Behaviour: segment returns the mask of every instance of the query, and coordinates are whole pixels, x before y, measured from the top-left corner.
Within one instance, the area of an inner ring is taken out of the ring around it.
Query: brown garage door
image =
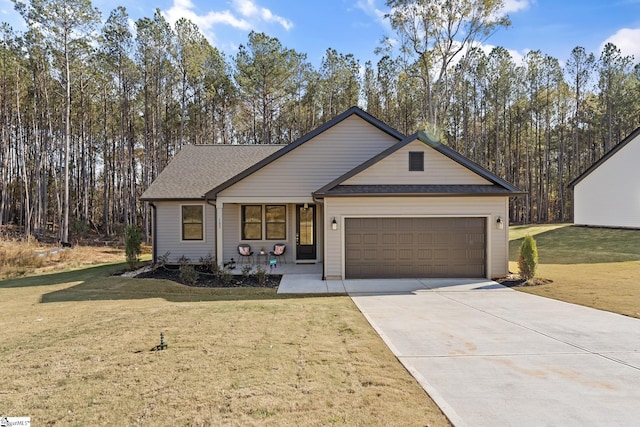
[[[347,218],[345,222],[345,254],[346,278],[418,278],[441,277],[485,277],[485,263],[486,251],[484,218]]]

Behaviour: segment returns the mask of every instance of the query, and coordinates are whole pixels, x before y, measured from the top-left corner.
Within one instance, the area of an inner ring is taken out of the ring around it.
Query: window
[[[182,205],[182,240],[204,240],[203,231],[203,205]]]
[[[246,205],[242,207],[242,240],[258,240],[262,239],[262,206],[258,205]]]
[[[263,215],[263,205],[243,205],[241,209],[241,223],[242,231],[241,240],[282,240],[286,239],[286,206],[282,205],[264,205],[264,218]],[[263,236],[263,223],[265,231]]]
[[[424,171],[424,152],[409,152],[409,171]]]
[[[282,240],[286,238],[286,208],[282,205],[275,205],[271,206],[267,205],[265,208],[266,224],[266,240]]]

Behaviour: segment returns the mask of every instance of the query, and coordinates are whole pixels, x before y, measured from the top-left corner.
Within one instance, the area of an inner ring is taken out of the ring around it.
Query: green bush
[[[215,275],[218,275],[220,270],[218,265],[214,256],[209,253],[208,255],[200,258],[200,263],[205,270]]]
[[[131,225],[125,229],[125,248],[126,260],[132,270],[136,268],[138,263],[141,252],[141,233],[139,229],[136,225]]]
[[[520,253],[518,261],[519,272],[522,278],[528,280],[534,277],[536,273],[538,262],[538,253],[535,239],[530,235],[526,235],[520,248]]]
[[[199,277],[198,273],[193,265],[181,265],[179,271],[179,276],[182,283],[186,285],[193,285],[197,282]]]
[[[258,265],[256,271],[256,278],[259,286],[265,286],[268,278],[269,273],[266,270],[262,265]]]
[[[227,269],[223,269],[219,274],[219,279],[222,284],[222,285],[226,287],[230,285],[233,279],[233,276],[231,272]]]
[[[241,270],[243,279],[247,279],[250,277],[252,270],[253,267],[250,265],[244,265]]]

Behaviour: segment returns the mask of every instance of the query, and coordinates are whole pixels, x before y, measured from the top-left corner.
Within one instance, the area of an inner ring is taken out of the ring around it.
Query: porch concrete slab
[[[326,281],[327,291],[329,293],[342,293],[342,294],[346,293],[346,292],[343,281],[341,280],[328,280]]]
[[[358,279],[356,280],[345,280],[343,281],[346,291],[350,294],[383,294],[408,293],[420,290],[425,290],[427,289],[423,283],[417,279],[395,279],[391,280],[387,279]]]
[[[334,294],[346,294],[346,293],[342,280],[333,280],[329,281],[323,280],[321,274],[283,274],[277,293],[280,294],[325,294],[329,293]]]
[[[640,320],[523,293],[484,281],[445,281],[440,285],[429,280],[422,282],[423,288],[404,292],[350,293],[354,302],[398,358],[426,390],[456,426],[532,426],[637,425],[640,415]],[[370,287],[360,284],[358,290],[380,288],[383,284],[373,282]],[[398,281],[387,281],[388,288],[396,289]],[[345,280],[347,290],[355,289]]]
[[[327,289],[326,282],[317,274],[283,274],[277,292],[279,294],[318,294],[327,293]]]

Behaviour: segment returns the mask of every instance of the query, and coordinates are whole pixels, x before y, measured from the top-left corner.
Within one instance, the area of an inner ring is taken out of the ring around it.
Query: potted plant
[[[264,255],[266,253],[265,248],[263,245],[260,249],[260,255]]]

